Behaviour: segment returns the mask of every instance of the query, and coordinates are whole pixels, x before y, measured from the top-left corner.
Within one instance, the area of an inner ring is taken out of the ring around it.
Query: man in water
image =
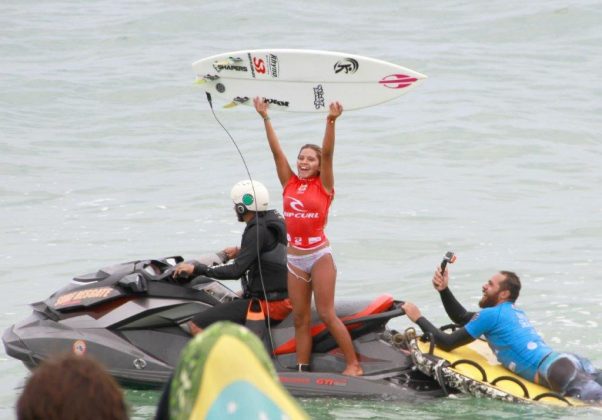
[[[243,233],[240,248],[228,248],[224,250],[228,258],[236,258],[232,264],[209,267],[198,261],[190,261],[178,264],[174,272],[174,279],[183,278],[187,279],[203,275],[218,279],[242,279],[243,293],[242,298],[210,308],[196,315],[189,324],[192,335],[200,333],[203,329],[216,322],[225,320],[244,325],[251,299],[258,299],[265,314],[273,321],[281,321],[292,311],[287,291],[287,281],[286,228],[282,216],[274,210],[268,210],[269,202],[269,194],[265,186],[259,182],[246,180],[238,183],[232,188],[231,195],[238,220],[247,224]]]
[[[432,280],[434,288],[439,291],[445,310],[452,321],[463,326],[450,334],[442,332],[423,316],[417,306],[410,302],[404,303],[403,308],[410,319],[419,325],[423,332],[431,334],[437,346],[445,350],[450,350],[469,343],[484,335],[500,363],[523,378],[547,387],[560,394],[586,400],[602,401],[602,385],[595,380],[602,381],[600,373],[596,371],[588,360],[572,354],[555,352],[547,345],[535,330],[522,310],[516,308],[514,304],[519,295],[521,285],[519,277],[514,272],[502,271],[495,274],[482,286],[483,295],[479,302],[480,312],[469,312],[457,301],[448,287],[448,272],[437,269]]]

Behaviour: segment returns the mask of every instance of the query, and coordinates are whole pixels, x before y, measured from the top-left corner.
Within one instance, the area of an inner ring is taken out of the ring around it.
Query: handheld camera
[[[441,263],[441,272],[443,273],[448,263],[452,264],[456,261],[456,257],[454,253],[455,252],[449,251],[444,255],[444,257]]]

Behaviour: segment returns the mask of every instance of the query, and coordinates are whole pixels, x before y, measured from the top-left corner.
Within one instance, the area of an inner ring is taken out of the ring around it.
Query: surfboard
[[[330,102],[339,101],[346,110],[350,110],[374,106],[394,99],[408,92],[423,82],[427,77],[419,72],[381,60],[356,55],[337,52],[310,50],[280,49],[259,49],[238,51],[215,55],[195,62],[192,66],[197,75],[197,80],[208,93],[231,101],[225,106],[229,107],[241,104],[252,106],[253,97],[262,97],[269,102],[270,108],[295,112],[328,112]]]
[[[560,396],[544,386],[534,383],[523,378],[501,365],[485,340],[479,339],[450,351],[443,350],[435,346],[431,355],[429,342],[420,341],[416,336],[413,329],[407,329],[406,335],[410,352],[418,369],[424,373],[437,379],[448,387],[476,397],[483,397],[517,403],[542,403],[551,405],[570,406],[580,407],[589,405],[584,402],[574,398]]]
[[[279,381],[270,358],[259,338],[246,328],[229,322],[219,322],[212,325],[203,332],[192,339],[182,351],[180,360],[174,372],[169,395],[169,411],[171,419],[198,419],[217,420],[226,418],[235,420],[253,418],[305,420],[310,418]]]

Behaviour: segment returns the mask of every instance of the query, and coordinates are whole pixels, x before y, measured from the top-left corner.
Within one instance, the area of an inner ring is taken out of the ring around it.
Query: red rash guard
[[[291,246],[301,249],[315,249],[327,241],[324,231],[327,220],[330,205],[334,196],[334,190],[330,195],[325,189],[319,177],[314,177],[302,180],[293,174],[283,189],[283,205],[287,231],[287,238]]]

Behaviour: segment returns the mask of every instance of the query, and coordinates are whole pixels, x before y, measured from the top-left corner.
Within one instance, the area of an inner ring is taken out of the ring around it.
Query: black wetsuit
[[[460,328],[454,331],[450,334],[443,332],[424,317],[420,317],[416,322],[420,327],[424,333],[429,333],[433,338],[438,346],[445,350],[450,350],[468,343],[474,341],[474,338],[467,332],[465,328]],[[448,315],[453,322],[463,327],[471,320],[475,313],[467,311],[456,299],[450,290],[447,288],[440,292],[440,296],[445,309]]]
[[[240,250],[232,264],[209,267],[196,263],[194,275],[202,274],[217,279],[237,279],[242,278],[243,286],[243,298],[211,308],[200,313],[193,318],[194,325],[204,328],[215,322],[227,320],[244,325],[250,298],[256,298],[270,302],[283,300],[288,297],[287,288],[287,280],[286,229],[284,220],[277,211],[272,210],[264,212],[258,212],[254,218],[248,222],[242,236]],[[261,264],[261,276],[259,269]],[[258,264],[258,254],[260,259]]]

